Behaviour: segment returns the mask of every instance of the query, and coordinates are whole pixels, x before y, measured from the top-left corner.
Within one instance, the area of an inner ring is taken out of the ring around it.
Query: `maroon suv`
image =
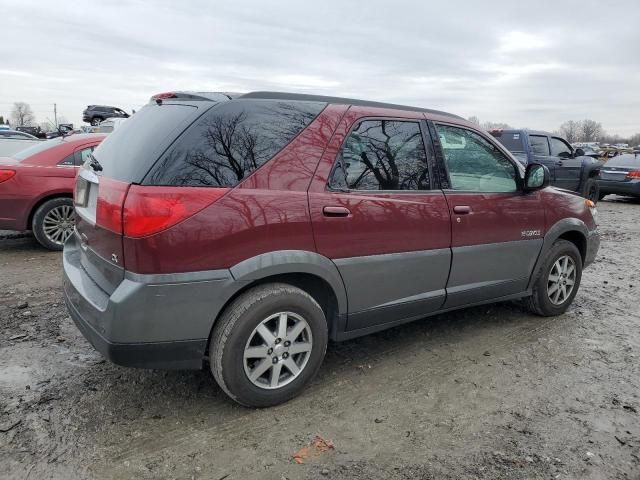
[[[321,366],[328,339],[344,340],[445,311],[483,303],[522,298],[539,315],[563,314],[577,294],[583,267],[594,260],[599,244],[593,204],[573,193],[549,187],[549,172],[541,165],[522,166],[493,137],[457,116],[437,111],[340,98],[263,92],[242,95],[165,93],[158,96],[102,142],[78,175],[75,192],[76,230],[64,248],[65,294],[69,311],[80,330],[101,353],[117,364],[135,367],[201,369],[207,361],[217,382],[234,400],[249,406],[270,406],[287,400],[298,394]]]

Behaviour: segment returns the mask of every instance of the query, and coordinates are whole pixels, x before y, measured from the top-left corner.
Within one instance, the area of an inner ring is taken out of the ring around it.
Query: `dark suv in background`
[[[296,396],[320,368],[329,339],[345,340],[446,311],[489,302],[521,298],[538,315],[559,315],[569,307],[579,288],[583,267],[594,260],[599,243],[593,203],[569,192],[548,188],[549,171],[540,164],[521,165],[492,137],[458,116],[431,110],[332,97],[256,92],[241,96],[162,93],[104,140],[78,174],[75,192],[76,230],[64,247],[64,293],[71,316],[90,343],[115,363],[135,367],[199,369],[208,364],[216,380],[229,396],[246,406],[272,406]]]
[[[584,197],[596,202],[599,200],[599,193],[598,178],[603,162],[592,156],[587,156],[581,148],[574,149],[564,138],[547,132],[524,129],[496,129],[489,132],[497,139],[520,161],[525,165],[532,163],[544,164],[550,171],[552,185],[577,192]]]
[[[94,105],[89,105],[83,112],[83,121],[89,123],[94,126],[97,125],[104,120],[108,118],[128,118],[130,115],[120,108],[108,106]]]

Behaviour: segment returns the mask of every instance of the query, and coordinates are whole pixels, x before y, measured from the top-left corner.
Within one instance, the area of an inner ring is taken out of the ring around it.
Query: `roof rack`
[[[446,112],[430,109],[387,103],[339,97],[279,92],[263,91],[258,91],[245,94],[239,97],[245,99],[264,99],[287,100],[310,101],[345,104],[360,106],[367,106],[379,108],[386,108],[398,110],[424,112],[462,119],[462,117]]]

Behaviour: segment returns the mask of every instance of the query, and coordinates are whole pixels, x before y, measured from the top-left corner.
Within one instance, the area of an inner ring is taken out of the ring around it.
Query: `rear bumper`
[[[640,196],[640,181],[636,180],[628,181],[616,181],[598,180],[599,189],[602,194],[615,194],[635,196]]]
[[[81,259],[83,253],[74,234],[67,242],[63,254],[64,280],[64,297],[69,312],[74,322],[85,337],[104,357],[117,364],[130,367],[173,369],[201,369],[206,353],[208,338],[214,321],[225,302],[226,287],[234,282],[230,273],[226,270],[173,275],[141,275],[126,273],[122,281],[110,295],[98,286],[84,268]]]

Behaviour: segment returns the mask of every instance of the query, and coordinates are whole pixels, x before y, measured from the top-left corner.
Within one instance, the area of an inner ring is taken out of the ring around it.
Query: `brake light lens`
[[[0,170],[0,183],[1,183],[8,180],[13,177],[14,177],[16,172],[14,170],[10,170],[6,169],[8,170]]]
[[[637,179],[640,178],[640,170],[635,170],[627,173],[627,178],[633,179]]]
[[[185,220],[213,203],[223,196],[229,189],[225,188],[144,186],[132,185],[127,194],[124,206],[123,221],[123,231],[125,236],[133,238],[140,238],[160,232]]]
[[[152,100],[164,99],[171,98],[177,98],[177,95],[173,92],[164,92],[152,96],[151,99]]]
[[[118,234],[122,234],[123,215],[122,214],[124,201],[130,185],[129,183],[114,180],[106,177],[101,177],[99,185],[98,196],[96,204],[96,224],[101,227]]]

